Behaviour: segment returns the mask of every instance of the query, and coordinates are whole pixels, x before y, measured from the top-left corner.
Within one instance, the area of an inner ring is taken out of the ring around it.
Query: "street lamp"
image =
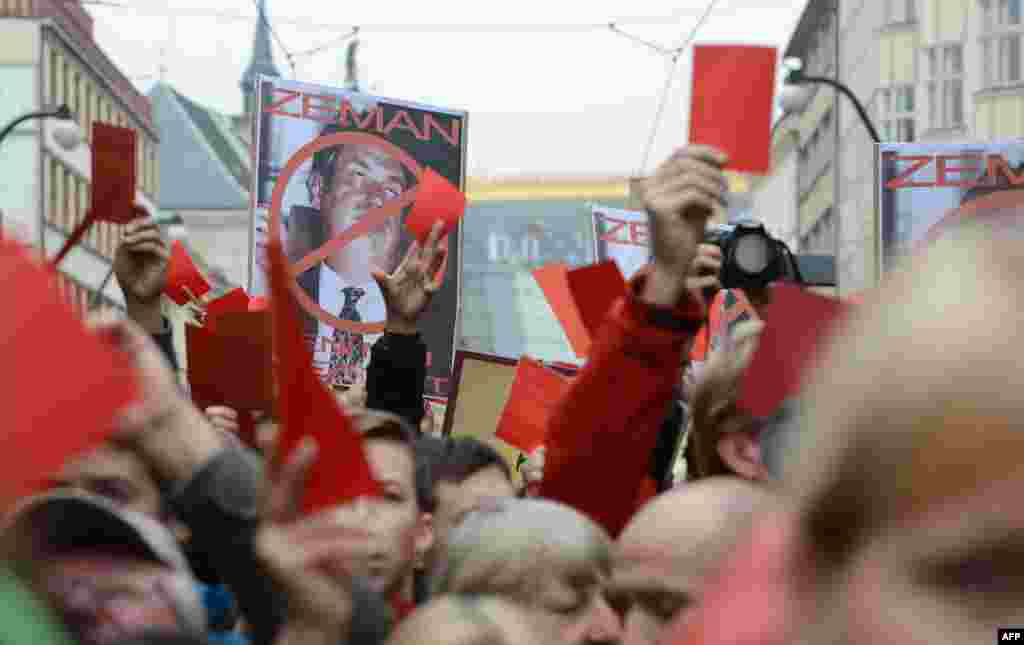
[[[779,103],[783,110],[788,113],[802,111],[810,100],[812,93],[809,85],[818,84],[824,84],[834,88],[847,97],[853,105],[873,141],[880,144],[880,138],[864,107],[851,90],[845,85],[833,79],[825,77],[805,76],[801,65],[794,63],[790,67],[784,79],[784,86],[780,94]]]
[[[28,113],[20,116],[8,123],[0,133],[0,144],[20,124],[30,119],[49,118],[56,118],[59,122],[53,130],[54,140],[63,148],[68,151],[75,149],[82,142],[82,133],[74,119],[74,115],[66,105],[62,105],[56,108]]]

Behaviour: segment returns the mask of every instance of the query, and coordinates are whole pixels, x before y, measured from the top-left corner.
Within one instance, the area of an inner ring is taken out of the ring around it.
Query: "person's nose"
[[[586,636],[586,643],[596,645],[616,645],[620,643],[622,636],[622,624],[618,616],[600,593],[595,599],[589,612]]]

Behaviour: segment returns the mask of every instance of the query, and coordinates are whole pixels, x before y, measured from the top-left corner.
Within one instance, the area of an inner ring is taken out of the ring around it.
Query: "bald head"
[[[731,548],[746,534],[756,513],[773,504],[773,496],[762,488],[738,479],[711,477],[658,496],[635,516],[619,538],[612,581],[612,593],[626,615],[626,643],[654,643],[660,638],[669,621],[695,604],[708,577],[713,574]]]
[[[544,645],[550,641],[548,636],[524,608],[495,597],[482,597],[442,596],[416,612],[406,620],[402,622],[389,641],[389,645],[419,645],[426,642],[435,645]]]

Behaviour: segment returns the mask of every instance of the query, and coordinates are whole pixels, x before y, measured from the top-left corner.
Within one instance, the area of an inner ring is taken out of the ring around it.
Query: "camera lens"
[[[745,273],[749,275],[756,275],[766,270],[771,260],[771,255],[769,247],[769,240],[763,236],[754,234],[742,235],[736,242],[734,259],[737,266]]]

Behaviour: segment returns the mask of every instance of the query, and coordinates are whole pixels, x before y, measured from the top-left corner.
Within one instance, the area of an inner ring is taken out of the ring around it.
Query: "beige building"
[[[865,105],[883,141],[946,143],[1019,138],[1024,131],[1024,18],[1024,0],[810,0],[784,53],[803,60],[806,74],[835,78],[848,86]],[[779,121],[773,139],[774,175],[756,182],[755,210],[767,220],[792,221],[786,206],[778,208],[781,186],[795,184],[799,251],[835,252],[840,290],[844,293],[856,292],[877,282],[877,224],[874,195],[874,146],[852,106],[829,87],[817,86],[805,108]],[[797,181],[791,183],[793,152],[794,143]]]
[[[0,0],[0,119],[3,124],[24,113],[67,104],[87,140],[76,148],[67,151],[53,139],[54,121],[26,121],[0,145],[0,172],[4,178],[0,192],[0,208],[4,213],[3,227],[14,235],[52,256],[84,217],[89,207],[91,162],[89,141],[93,121],[133,128],[137,133],[137,201],[153,209],[158,191],[157,138],[148,102],[98,47],[92,36],[92,19],[78,1],[54,2],[39,0]],[[81,244],[61,263],[61,285],[70,300],[83,309],[109,272],[121,227],[102,222],[92,227]],[[101,302],[114,307],[123,305],[122,295],[112,280],[103,291]]]

